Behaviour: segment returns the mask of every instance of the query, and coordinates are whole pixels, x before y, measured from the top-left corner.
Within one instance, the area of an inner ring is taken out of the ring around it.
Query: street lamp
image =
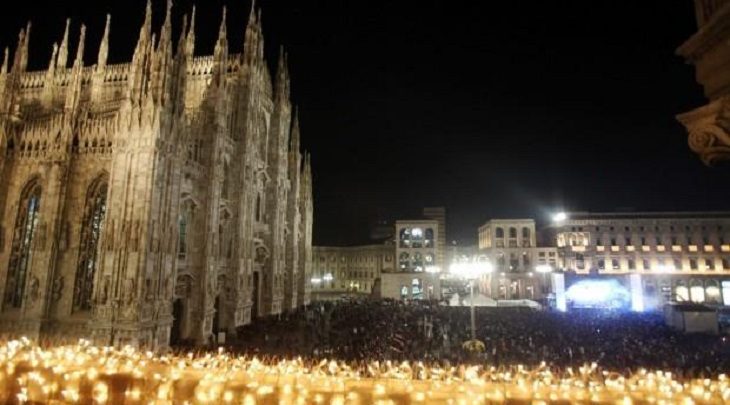
[[[543,285],[542,287],[543,295],[547,295],[546,294],[548,290],[547,285],[547,274],[552,272],[553,270],[551,266],[550,265],[546,265],[542,264],[544,265],[539,265],[535,267],[535,270],[543,275]]]
[[[476,340],[475,314],[473,289],[475,280],[484,275],[493,271],[493,267],[490,262],[480,261],[474,259],[471,261],[451,263],[450,269],[450,273],[469,281],[470,293],[471,328],[471,337],[474,342]]]
[[[557,212],[559,213],[554,214],[552,218],[553,222],[562,222],[566,220],[567,218],[567,213],[563,212]]]

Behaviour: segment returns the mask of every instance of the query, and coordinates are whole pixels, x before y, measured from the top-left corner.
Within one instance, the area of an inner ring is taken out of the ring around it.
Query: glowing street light
[[[333,277],[331,273],[328,273],[323,276],[322,280],[326,282],[329,282],[333,280]]]
[[[542,264],[535,267],[535,271],[542,274],[543,276],[543,285],[542,287],[543,295],[546,295],[548,289],[547,286],[547,274],[552,272],[553,270],[551,266],[549,265]]]
[[[555,214],[554,214],[552,218],[553,222],[561,222],[566,220],[567,218],[567,213],[563,212],[559,212]]]
[[[471,261],[452,263],[450,267],[450,273],[469,281],[470,293],[471,330],[471,340],[476,342],[475,314],[473,288],[475,280],[485,274],[493,272],[493,267],[491,263],[487,261],[481,261],[475,258]]]

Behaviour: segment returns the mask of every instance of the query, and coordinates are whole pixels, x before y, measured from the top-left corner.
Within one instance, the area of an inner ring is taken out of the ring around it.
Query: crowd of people
[[[474,362],[498,366],[526,365],[535,367],[543,362],[549,367],[565,369],[595,362],[602,368],[628,373],[641,368],[670,371],[680,376],[715,376],[730,370],[730,339],[724,336],[681,333],[665,326],[661,314],[643,314],[592,310],[572,311],[568,313],[522,308],[476,308],[477,338],[485,343],[485,352],[476,354],[464,350],[462,344],[471,336],[469,307],[446,307],[436,302],[406,302],[386,300],[350,300],[346,301],[314,303],[296,312],[260,320],[239,330],[231,349],[264,358],[299,357],[314,359],[334,359],[363,364],[372,361],[420,361],[433,364],[456,364]]]

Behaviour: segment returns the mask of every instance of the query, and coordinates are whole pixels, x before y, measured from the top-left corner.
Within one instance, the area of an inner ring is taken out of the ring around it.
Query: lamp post
[[[453,263],[450,267],[450,272],[457,276],[465,279],[469,281],[470,295],[471,330],[471,340],[476,342],[475,310],[474,303],[474,296],[473,292],[474,283],[480,276],[493,272],[493,266],[488,262],[482,262],[475,258],[470,261],[460,262]]]
[[[547,274],[552,272],[553,270],[551,266],[549,265],[539,265],[535,267],[535,271],[542,274],[543,278],[542,291],[544,297],[546,297],[548,291],[547,284]]]
[[[322,283],[322,279],[318,277],[312,277],[310,281],[315,291],[319,288],[317,287]],[[318,294],[316,292],[315,294],[315,298],[318,298]]]

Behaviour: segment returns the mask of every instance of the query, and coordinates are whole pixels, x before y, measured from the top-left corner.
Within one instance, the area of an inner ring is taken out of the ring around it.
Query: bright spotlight
[[[322,279],[327,282],[332,281],[333,279],[333,277],[331,273],[328,273],[324,275]]]
[[[322,279],[318,277],[315,277],[311,278],[311,283],[314,284],[320,284],[322,281]]]
[[[561,222],[566,220],[567,218],[567,214],[564,212],[560,212],[555,214],[554,214],[552,218],[554,222]]]

